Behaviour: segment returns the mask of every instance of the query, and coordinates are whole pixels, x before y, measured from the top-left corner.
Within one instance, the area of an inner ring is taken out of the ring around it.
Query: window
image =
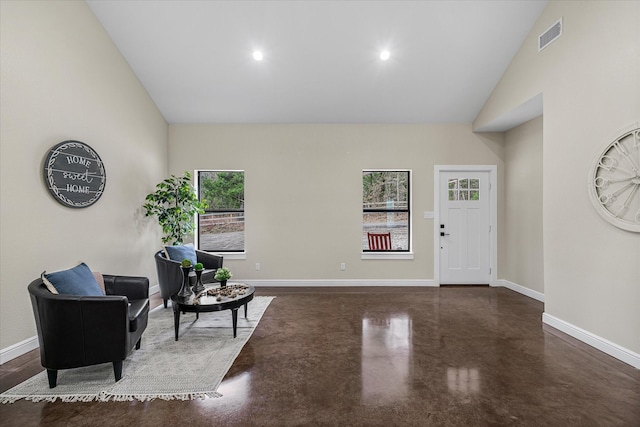
[[[475,201],[479,200],[480,196],[479,187],[479,179],[457,178],[449,179],[448,184],[449,193],[448,196],[448,200],[451,201],[470,200]]]
[[[363,252],[409,252],[411,247],[410,240],[410,170],[381,171],[363,171],[363,221],[362,244]],[[383,246],[375,247],[375,241],[370,245],[369,233],[382,234],[390,233],[390,247]]]
[[[208,171],[202,170],[197,172],[197,190],[199,200],[204,201],[208,204],[204,214],[199,214],[197,221],[197,247],[201,250],[215,252],[244,252],[245,246],[244,185],[244,171]]]

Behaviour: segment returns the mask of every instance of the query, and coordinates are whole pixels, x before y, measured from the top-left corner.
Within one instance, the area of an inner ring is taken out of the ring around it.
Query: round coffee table
[[[175,340],[178,341],[180,313],[192,312],[196,314],[196,321],[199,317],[199,313],[212,312],[216,311],[231,310],[233,327],[233,337],[236,338],[237,322],[237,312],[240,306],[244,305],[245,319],[247,316],[247,303],[253,299],[255,290],[252,286],[234,282],[227,282],[226,290],[237,290],[241,292],[234,297],[225,294],[218,283],[206,284],[205,290],[199,294],[201,296],[192,295],[186,298],[182,298],[175,295],[171,297],[174,316]],[[217,299],[221,291],[220,300]]]

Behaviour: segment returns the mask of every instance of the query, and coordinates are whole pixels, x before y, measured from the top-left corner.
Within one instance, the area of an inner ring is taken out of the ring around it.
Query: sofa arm
[[[125,296],[130,299],[145,299],[149,297],[149,279],[146,277],[124,276],[110,275],[104,275],[105,289],[107,295],[118,295]]]
[[[197,262],[202,263],[205,269],[217,269],[222,267],[223,263],[223,256],[203,251],[199,250],[196,250]]]
[[[42,286],[42,290],[36,289],[33,285],[34,291],[31,296],[40,345],[41,362],[43,367],[50,369],[65,369],[124,359],[127,352],[126,346],[128,330],[128,298],[123,296],[77,296],[52,294]]]
[[[128,345],[129,323],[129,302],[127,296],[112,296],[80,297],[84,346],[85,363],[90,364],[125,359],[130,349]]]

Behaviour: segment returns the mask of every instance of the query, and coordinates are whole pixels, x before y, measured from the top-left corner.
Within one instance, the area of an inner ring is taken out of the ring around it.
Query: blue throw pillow
[[[197,262],[197,257],[194,245],[192,243],[188,243],[190,244],[173,246],[166,245],[164,246],[166,258],[176,261],[181,262],[185,259],[189,259],[194,266]]]
[[[85,296],[105,296],[100,288],[95,277],[89,268],[84,262],[75,267],[67,270],[50,273],[44,273],[43,279],[56,289],[59,294],[63,294]]]

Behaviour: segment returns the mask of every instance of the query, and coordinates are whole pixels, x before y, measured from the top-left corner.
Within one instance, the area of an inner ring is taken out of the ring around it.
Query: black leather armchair
[[[180,262],[166,258],[164,251],[160,250],[154,256],[156,264],[160,292],[164,302],[164,307],[167,308],[167,301],[180,290],[183,280],[183,276]],[[214,278],[216,270],[222,267],[223,263],[223,256],[217,255],[204,251],[196,250],[197,262],[202,263],[204,267],[202,278],[202,283],[211,283],[216,281]],[[195,272],[192,270],[190,274],[190,284],[193,285],[196,279]]]
[[[104,275],[106,296],[81,296],[54,294],[47,289],[40,278],[31,282],[28,287],[34,313],[40,347],[41,364],[47,371],[50,389],[57,386],[57,370],[112,362],[116,382],[121,379],[123,361],[135,346],[139,350],[142,334],[147,326],[149,307],[149,280],[145,277],[137,277]]]

